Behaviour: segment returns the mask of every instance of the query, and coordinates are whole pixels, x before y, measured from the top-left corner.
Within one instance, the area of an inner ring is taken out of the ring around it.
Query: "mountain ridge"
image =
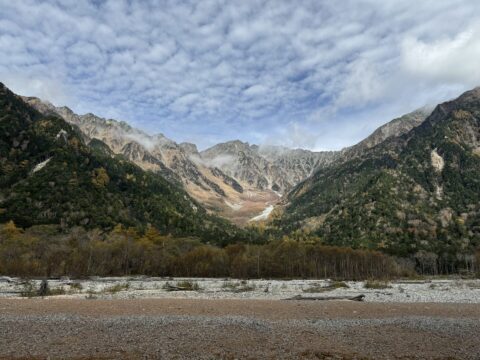
[[[59,115],[68,122],[78,126],[87,142],[96,139],[106,144],[113,153],[122,155],[145,170],[156,172],[170,181],[183,186],[191,196],[204,205],[210,211],[225,217],[240,225],[246,225],[266,208],[282,200],[282,196],[320,169],[335,163],[347,161],[391,137],[400,135],[421,123],[428,114],[428,109],[420,109],[384,124],[364,140],[353,146],[337,151],[321,151],[317,152],[303,149],[292,149],[280,146],[251,144],[237,140],[233,140],[217,144],[201,151],[192,143],[177,143],[161,134],[150,135],[131,126],[127,122],[102,118],[90,113],[78,115],[66,106],[58,107],[34,97],[21,97],[28,103],[42,113]]]
[[[273,223],[287,231],[307,231],[321,237],[327,244],[380,249],[404,256],[414,254],[432,253],[442,257],[446,265],[449,257],[461,256],[461,249],[470,254],[480,243],[480,142],[480,88],[475,88],[450,101],[439,104],[425,120],[409,131],[395,137],[391,137],[367,150],[360,155],[317,171],[313,176],[297,185],[285,200],[284,206]]]
[[[225,221],[210,215],[181,188],[158,176],[144,170],[121,157],[113,156],[98,139],[92,148],[87,145],[79,128],[54,114],[44,115],[34,109],[0,83],[0,222],[12,221],[23,227],[47,224],[58,224],[65,230],[79,225],[89,228],[111,229],[120,224],[144,229],[151,224],[163,233],[168,233],[179,236],[190,235],[226,243],[241,233]]]
[[[161,134],[151,136],[123,122],[102,118],[90,113],[78,115],[67,107],[58,107],[34,97],[22,97],[25,101],[42,113],[59,115],[68,122],[77,126],[82,132],[87,142],[96,139],[102,141],[116,154],[120,154],[144,169],[159,173],[169,180],[183,185],[189,194],[202,203],[211,211],[218,213],[241,225],[246,223],[280,198],[280,191],[284,193],[310,173],[315,165],[312,159],[307,166],[307,170],[302,169],[301,164],[282,164],[278,158],[270,160],[263,158],[256,145],[251,146],[255,153],[255,158],[249,164],[256,166],[255,161],[262,165],[253,173],[257,181],[253,181],[247,176],[239,176],[239,173],[230,172],[223,162],[203,156],[205,152],[199,152],[195,144],[185,143],[178,144]],[[266,168],[277,176],[271,181],[261,174]],[[230,160],[239,154],[230,154],[226,151],[221,156],[223,160],[231,156]],[[289,151],[296,155],[299,151],[282,148],[282,153]],[[245,144],[238,140],[232,142],[242,148]],[[287,181],[289,170],[296,173]],[[303,149],[301,153],[313,153]],[[275,179],[281,184],[276,186]]]

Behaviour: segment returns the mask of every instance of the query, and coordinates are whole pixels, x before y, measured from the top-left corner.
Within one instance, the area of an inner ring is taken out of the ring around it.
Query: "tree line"
[[[65,233],[56,225],[39,225],[22,230],[11,221],[0,226],[0,274],[45,277],[69,276],[73,277],[142,275],[159,276],[216,277],[255,278],[327,278],[353,280],[373,278],[391,278],[421,274],[441,274],[440,258],[428,253],[420,253],[410,258],[397,258],[375,250],[357,249],[324,245],[319,238],[304,236],[273,238],[263,244],[236,243],[221,247],[205,243],[194,237],[176,237],[162,234],[152,226],[142,232],[135,228],[118,225],[110,231],[92,230],[76,227]],[[480,251],[465,258],[458,259],[453,272],[479,273]]]
[[[404,275],[413,269],[399,263],[392,257],[377,251],[365,250],[357,250],[324,245],[316,238],[299,240],[286,237],[270,241],[262,245],[241,243],[220,247],[203,243],[198,238],[188,237],[180,238],[162,234],[152,226],[142,233],[134,228],[127,228],[119,225],[109,232],[103,232],[97,229],[89,230],[79,227],[73,228],[67,233],[60,232],[58,226],[48,225],[35,226],[24,230],[18,227],[12,221],[0,226],[0,273],[18,276],[42,276],[52,277],[61,276],[82,277],[95,275],[100,276],[148,275],[153,276],[220,277],[253,278],[315,278],[358,279],[392,277]]]

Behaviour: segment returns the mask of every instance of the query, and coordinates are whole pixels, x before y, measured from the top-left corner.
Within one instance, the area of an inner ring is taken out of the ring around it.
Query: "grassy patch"
[[[21,297],[26,297],[30,298],[31,297],[38,296],[38,290],[35,286],[32,281],[31,281],[28,280],[23,283],[22,288],[20,294]]]
[[[63,295],[67,293],[63,286],[58,288],[52,288],[54,289],[49,288],[47,283],[47,285],[46,292],[42,295],[39,292],[40,287],[35,286],[34,282],[29,280],[28,280],[23,283],[23,285],[20,294],[21,297],[28,297],[28,298],[41,296],[50,296]]]
[[[72,283],[68,286],[70,286],[70,290],[75,291],[81,291],[83,289],[83,285],[82,287],[81,283],[75,282],[76,283]]]
[[[105,294],[106,293],[113,294],[117,293],[121,291],[124,291],[129,289],[129,284],[127,283],[120,283],[104,289]]]
[[[58,288],[49,289],[47,293],[47,296],[64,295],[67,293],[64,287],[63,286]]]
[[[336,289],[341,288],[349,288],[348,284],[342,281],[334,281],[329,283],[328,287]]]

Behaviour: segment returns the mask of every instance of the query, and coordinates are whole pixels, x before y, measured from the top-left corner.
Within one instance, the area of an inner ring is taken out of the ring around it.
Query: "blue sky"
[[[0,81],[22,95],[38,96],[57,105],[66,105],[79,113],[93,112],[98,115],[125,121],[150,133],[160,132],[177,141],[193,141],[201,148],[232,139],[314,149],[338,149],[359,141],[384,122],[424,105],[438,103],[480,84],[480,1],[441,0],[300,1],[216,1],[88,1],[68,0],[62,1],[0,0]]]

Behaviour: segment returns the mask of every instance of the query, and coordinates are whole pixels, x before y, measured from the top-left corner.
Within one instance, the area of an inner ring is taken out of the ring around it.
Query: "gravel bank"
[[[440,279],[417,281],[394,281],[384,284],[385,288],[367,288],[365,282],[359,281],[351,281],[340,283],[327,280],[262,280],[214,279],[196,279],[177,278],[173,279],[136,277],[114,277],[110,278],[95,278],[84,280],[73,280],[65,279],[49,280],[50,289],[62,289],[65,294],[60,296],[67,298],[79,298],[92,297],[102,299],[172,298],[217,299],[261,299],[276,300],[283,299],[297,295],[312,296],[354,296],[365,293],[365,302],[372,302],[414,303],[423,302],[460,303],[480,303],[480,280]],[[19,297],[21,292],[25,289],[25,282],[21,279],[0,277],[0,297]],[[174,285],[186,281],[196,284],[199,289],[195,291],[182,291],[170,292],[165,289],[167,284]],[[31,282],[35,288],[39,288],[40,280]]]
[[[462,359],[479,359],[480,304],[420,304],[362,303],[343,301],[314,302],[257,300],[140,299],[128,300],[91,300],[47,298],[43,299],[0,299],[0,358],[25,358],[29,359],[62,358],[187,359],[213,359],[256,358],[287,359],[295,358],[316,359],[320,358],[345,359],[363,358],[378,359],[410,358],[419,359],[457,358]]]

